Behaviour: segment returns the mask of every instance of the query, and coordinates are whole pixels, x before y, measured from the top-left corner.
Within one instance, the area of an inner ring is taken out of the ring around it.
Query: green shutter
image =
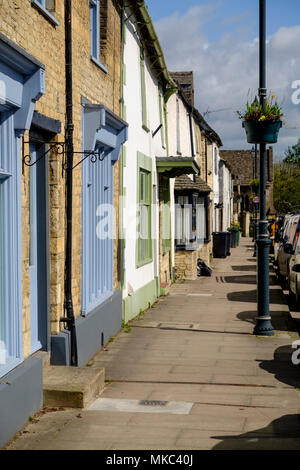
[[[153,261],[152,244],[152,162],[151,158],[138,152],[137,161],[137,232],[136,255],[136,267],[138,268]]]

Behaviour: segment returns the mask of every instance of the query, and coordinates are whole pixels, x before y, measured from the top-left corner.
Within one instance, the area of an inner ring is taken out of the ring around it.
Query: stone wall
[[[90,17],[89,2],[73,0],[72,5],[73,51],[73,93],[74,151],[82,151],[82,97],[93,103],[104,104],[116,114],[120,115],[121,45],[121,14],[118,0],[108,0],[104,1],[106,20],[106,38],[102,37],[104,46],[100,56],[106,68],[107,72],[91,61],[90,36]],[[50,11],[60,24],[56,26],[33,5],[30,0],[18,0],[10,1],[0,0],[0,30],[6,36],[45,65],[45,78],[46,92],[36,104],[35,109],[40,113],[61,122],[62,134],[55,137],[59,141],[64,141],[65,115],[65,44],[64,1],[56,0],[54,11]],[[65,258],[65,179],[62,174],[62,156],[53,151],[49,157],[49,206],[50,252],[50,298],[51,334],[57,334],[62,327],[59,319],[63,315]],[[28,357],[30,350],[30,297],[29,262],[29,169],[25,168],[21,183],[22,231],[22,253],[23,339],[24,356]],[[81,165],[73,171],[73,252],[72,287],[75,316],[80,316],[81,304]],[[118,235],[119,163],[114,167],[114,201],[116,210],[114,256],[114,289],[119,288],[119,248]],[[78,155],[74,161],[78,162],[82,155]]]

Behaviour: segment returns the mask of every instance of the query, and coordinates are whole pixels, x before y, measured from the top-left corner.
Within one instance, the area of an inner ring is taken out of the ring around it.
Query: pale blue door
[[[113,201],[113,163],[109,152],[103,160],[93,164],[89,161],[84,162],[83,173],[83,251],[82,315],[85,315],[99,305],[106,299],[113,294],[113,252],[114,224]]]
[[[37,189],[37,166],[33,165],[30,169],[30,242],[29,265],[30,287],[30,314],[31,336],[31,354],[42,348],[39,339],[39,326],[38,303],[38,252],[37,219],[37,200],[38,196]],[[37,160],[39,153],[34,146],[31,146],[32,162]]]

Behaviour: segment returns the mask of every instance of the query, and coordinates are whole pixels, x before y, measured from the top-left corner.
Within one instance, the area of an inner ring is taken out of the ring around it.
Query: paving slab
[[[225,259],[213,259],[213,276],[172,285],[169,295],[160,299],[142,315],[129,323],[129,333],[123,331],[97,353],[87,368],[94,373],[100,368],[105,368],[106,383],[98,399],[136,403],[140,400],[189,403],[188,414],[142,412],[130,412],[130,408],[105,410],[87,409],[46,412],[34,423],[29,424],[25,431],[9,448],[25,449],[101,450],[193,449],[236,450],[300,450],[300,370],[291,363],[293,341],[299,339],[298,328],[288,309],[286,297],[279,286],[271,269],[270,282],[270,311],[275,332],[274,337],[264,338],[253,335],[256,313],[256,260],[252,258],[253,247],[250,239],[241,238],[241,247],[231,250],[231,256]]]

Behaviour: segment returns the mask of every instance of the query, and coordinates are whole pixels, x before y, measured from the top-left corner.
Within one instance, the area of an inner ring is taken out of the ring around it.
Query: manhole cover
[[[142,400],[138,403],[141,405],[152,406],[166,406],[168,402],[166,401],[149,400]]]

